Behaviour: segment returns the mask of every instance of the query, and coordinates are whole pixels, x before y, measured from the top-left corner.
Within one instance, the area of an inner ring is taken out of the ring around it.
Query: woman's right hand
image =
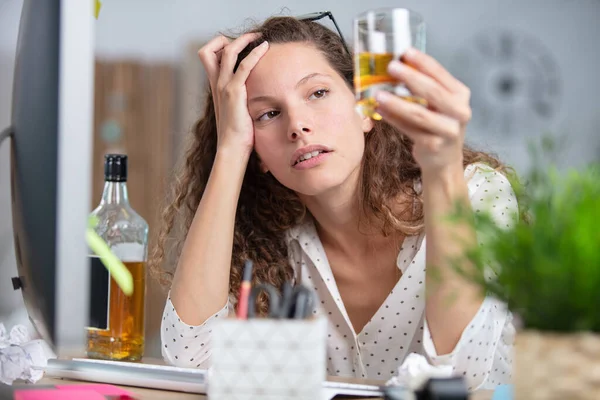
[[[251,153],[254,143],[254,131],[253,122],[248,110],[247,99],[246,81],[251,71],[268,49],[268,45],[266,41],[254,49],[250,53],[240,64],[235,73],[233,71],[238,55],[247,45],[260,37],[259,33],[247,33],[232,41],[223,36],[219,36],[213,39],[201,48],[198,53],[207,73],[211,89],[216,115],[218,140],[217,149],[233,149],[237,152],[246,152],[247,156]]]

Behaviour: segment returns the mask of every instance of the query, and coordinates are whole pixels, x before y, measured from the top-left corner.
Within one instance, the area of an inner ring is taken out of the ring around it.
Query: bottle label
[[[110,274],[98,256],[90,256],[90,285],[89,325],[86,329],[99,330],[107,330],[110,328],[109,324],[110,302]]]

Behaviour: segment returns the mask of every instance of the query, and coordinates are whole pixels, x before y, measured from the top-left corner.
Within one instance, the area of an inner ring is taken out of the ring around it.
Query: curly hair
[[[261,172],[258,155],[254,151],[250,157],[243,181],[236,213],[230,277],[230,294],[236,297],[240,285],[245,259],[254,261],[254,283],[269,283],[279,288],[283,282],[293,277],[293,270],[288,259],[286,231],[301,222],[308,212],[296,193],[281,184],[269,173]],[[383,121],[375,121],[374,127],[365,137],[365,147],[361,171],[359,202],[361,217],[373,222],[386,235],[396,232],[406,235],[412,235],[423,231],[424,221],[422,199],[414,184],[420,180],[420,169],[412,154],[412,143],[409,138]],[[179,169],[171,198],[162,215],[163,223],[150,262],[151,273],[165,286],[170,285],[181,248],[207,184],[217,149],[217,126],[212,95],[208,89],[204,115],[195,125],[183,164]],[[337,34],[317,22],[302,21],[292,17],[272,17],[250,31],[262,33],[261,38],[249,45],[239,54],[236,66],[257,46],[265,39],[271,44],[304,43],[312,45],[324,55],[331,66],[353,87],[353,59],[345,50],[341,39]],[[464,166],[480,161],[498,170],[505,169],[500,161],[491,155],[464,147]],[[259,299],[258,312],[263,314],[267,308],[266,299]],[[411,207],[398,207],[399,199],[403,199]],[[398,213],[398,208],[411,211]],[[177,227],[181,231],[173,232]]]

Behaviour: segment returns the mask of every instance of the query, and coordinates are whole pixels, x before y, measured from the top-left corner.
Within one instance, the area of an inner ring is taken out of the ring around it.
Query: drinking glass
[[[391,77],[387,71],[387,66],[391,60],[400,60],[408,48],[413,47],[425,53],[425,24],[422,16],[414,11],[402,8],[387,8],[367,11],[357,16],[354,20],[354,87],[358,110],[365,115],[377,120],[382,118],[375,110],[377,106],[375,95],[379,90],[386,90],[408,101],[426,105],[425,100],[412,95],[404,84]]]

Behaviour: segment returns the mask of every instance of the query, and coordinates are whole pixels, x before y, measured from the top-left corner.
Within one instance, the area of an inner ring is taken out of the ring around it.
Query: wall
[[[456,0],[449,2],[426,0],[404,0],[401,5],[420,11],[428,24],[428,50],[454,74],[469,84],[473,91],[476,118],[471,125],[468,137],[473,143],[498,152],[508,161],[520,169],[528,166],[524,142],[526,138],[538,135],[546,129],[566,135],[574,142],[565,154],[566,163],[579,164],[598,153],[598,146],[587,146],[600,126],[595,110],[600,80],[595,79],[595,69],[600,61],[600,52],[595,40],[595,25],[600,13],[600,3],[596,0]],[[171,2],[134,0],[125,1],[105,0],[97,31],[97,53],[104,57],[133,57],[170,60],[181,63],[186,44],[193,39],[208,39],[217,31],[227,28],[240,28],[251,19],[259,19],[279,13],[296,15],[323,9],[332,10],[345,37],[351,37],[353,16],[368,7],[398,6],[399,2],[391,0],[376,0],[369,2],[348,0],[343,3],[331,0],[286,1],[265,0],[260,3],[227,0],[215,3],[187,0],[179,0]],[[502,43],[512,42],[512,56],[502,55]],[[491,55],[477,49],[482,44],[492,49]],[[511,95],[507,95],[500,87],[512,86]],[[542,118],[545,109],[553,112],[552,117]]]
[[[250,17],[259,19],[282,12],[294,15],[326,9],[332,10],[346,37],[351,37],[351,22],[354,15],[368,7],[393,6],[400,4],[422,12],[428,24],[428,50],[454,74],[464,80],[473,89],[473,105],[476,115],[468,133],[469,140],[486,149],[493,150],[519,169],[528,167],[525,140],[536,137],[546,129],[566,135],[569,145],[565,150],[562,161],[568,165],[578,165],[598,155],[600,148],[597,133],[600,123],[596,112],[600,87],[597,71],[600,59],[596,25],[600,12],[600,2],[596,0],[455,0],[451,1],[413,0],[395,1],[389,0],[357,1],[310,0],[298,1],[264,0],[260,2],[223,0],[219,2],[191,0],[103,0],[104,5],[97,23],[97,55],[103,58],[128,58],[169,61],[176,64],[183,62],[189,41],[209,39],[218,30],[243,26]],[[19,293],[12,291],[9,278],[15,271],[10,215],[8,160],[8,145],[0,147],[0,321],[6,321],[9,315],[16,315],[13,321],[23,321],[25,314],[12,314],[21,304]],[[21,0],[2,0],[0,4],[0,128],[9,124],[13,65]],[[192,103],[193,110],[182,110],[195,115],[198,105]],[[181,92],[196,92],[190,88],[180,87]],[[179,130],[180,135],[187,127],[183,126]]]

